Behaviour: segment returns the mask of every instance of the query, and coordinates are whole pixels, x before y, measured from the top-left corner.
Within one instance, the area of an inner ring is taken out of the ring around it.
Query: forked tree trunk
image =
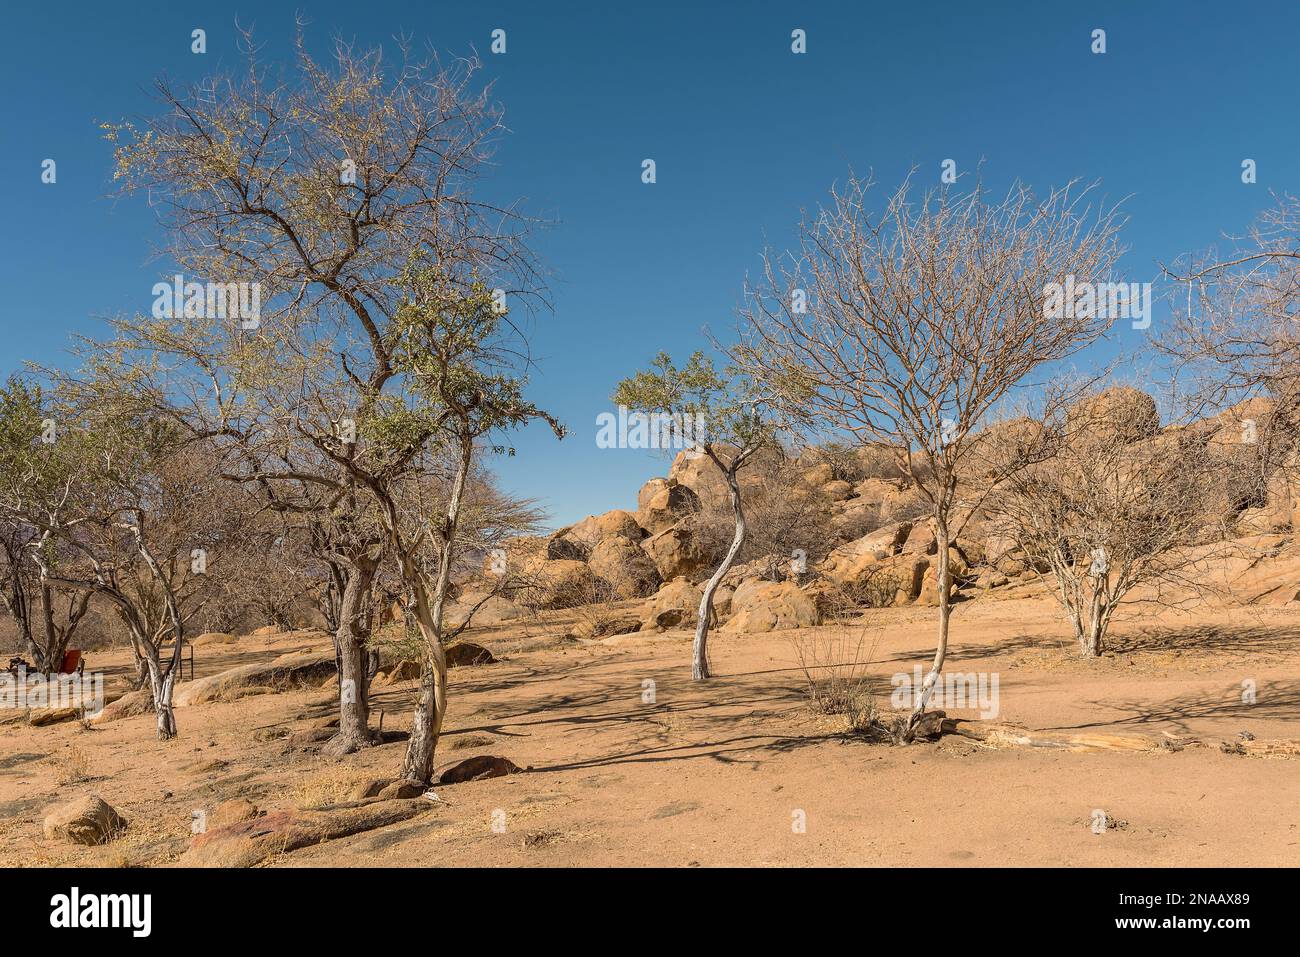
[[[335,644],[339,673],[339,730],[324,746],[321,753],[328,756],[341,756],[371,746],[374,742],[369,726],[368,690],[369,686],[366,642],[369,637],[365,597],[369,593],[378,563],[370,557],[360,557],[354,561],[347,571],[345,587],[339,609],[338,629],[335,634]]]
[[[435,754],[447,708],[447,665],[442,639],[444,608],[449,588],[451,569],[464,492],[472,462],[473,440],[462,440],[461,453],[442,528],[438,572],[431,597],[427,591],[422,571],[411,554],[399,554],[398,559],[407,588],[412,598],[417,625],[426,645],[421,668],[420,693],[413,719],[411,736],[399,775],[400,779],[428,787],[432,780]],[[397,517],[390,512],[391,521]]]
[[[937,649],[931,669],[924,678],[914,709],[908,720],[903,737],[905,741],[910,741],[914,730],[919,723],[930,701],[941,674],[947,652],[951,606],[950,589],[949,531],[945,520],[936,520],[937,563],[936,573],[939,601],[939,620]]]
[[[158,740],[169,740],[177,736],[177,729],[172,700],[172,695],[177,669],[174,664],[164,673],[160,662],[156,655],[150,655],[145,658],[148,675],[149,686],[151,691],[156,717],[156,731]]]
[[[735,522],[735,530],[732,543],[722,562],[706,584],[699,608],[698,621],[693,644],[692,680],[704,680],[711,677],[707,648],[707,642],[712,617],[715,592],[732,565],[744,542],[746,527],[736,470],[732,468],[724,472],[729,486]]]

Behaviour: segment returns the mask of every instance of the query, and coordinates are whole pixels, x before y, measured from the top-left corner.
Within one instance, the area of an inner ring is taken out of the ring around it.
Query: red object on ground
[[[80,650],[73,649],[66,651],[61,665],[59,671],[60,674],[72,674],[76,672],[80,663],[82,654]]]

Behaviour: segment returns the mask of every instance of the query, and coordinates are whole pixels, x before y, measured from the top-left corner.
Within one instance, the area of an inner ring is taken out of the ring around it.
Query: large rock
[[[219,827],[251,820],[257,818],[261,812],[255,803],[245,798],[234,798],[218,804],[206,821],[209,827]]]
[[[148,687],[135,691],[129,692],[107,705],[97,714],[87,719],[89,724],[96,726],[127,718],[153,713],[153,700],[151,691]]]
[[[540,609],[554,609],[574,607],[591,603],[601,598],[596,577],[585,562],[574,560],[531,560],[524,568],[522,575],[525,582],[521,595],[523,601],[533,607]]]
[[[683,577],[668,582],[648,601],[641,631],[658,631],[680,628],[693,627],[698,619],[698,610],[702,595],[702,590]]]
[[[911,528],[901,548],[902,554],[923,555],[929,555],[937,552],[937,540],[932,526],[927,522],[919,522]]]
[[[1106,438],[1117,435],[1125,442],[1133,442],[1154,436],[1160,432],[1160,420],[1155,400],[1145,392],[1128,386],[1117,386],[1079,401],[1069,412],[1067,420],[1072,432],[1081,433],[1084,441],[1091,435]]]
[[[634,514],[624,510],[612,510],[598,515],[590,516],[570,527],[570,534],[576,540],[584,543],[593,548],[597,544],[616,537],[623,537],[637,542],[646,535]]]
[[[642,542],[640,546],[650,558],[662,580],[668,581],[680,576],[694,576],[707,569],[709,557],[700,542],[698,533],[690,522],[683,522],[651,536]]]
[[[695,514],[701,508],[699,496],[689,487],[676,481],[652,480],[661,483],[638,511],[637,519],[640,526],[653,535],[671,528],[688,516]]]
[[[902,554],[880,558],[865,552],[854,561],[843,561],[822,570],[827,580],[836,584],[849,601],[874,607],[883,607],[893,604],[903,604],[914,600],[920,593],[930,560],[922,556]]]
[[[930,563],[925,575],[921,590],[916,596],[916,604],[920,606],[937,607],[940,602],[940,591],[938,585],[938,568],[937,560]],[[949,591],[950,597],[969,574],[969,568],[961,552],[956,547],[950,547],[948,552],[949,556],[949,572],[950,576]]]
[[[209,829],[193,838],[190,847],[177,862],[184,867],[252,867],[272,857],[290,853],[299,849],[401,822],[436,809],[434,802],[417,799],[373,801],[360,806],[340,807],[313,811],[303,810],[276,810],[259,817]]]
[[[842,502],[855,497],[855,493],[851,484],[844,480],[833,480],[820,487],[821,494],[830,502]]]
[[[499,549],[491,549],[484,556],[482,566],[482,575],[495,579],[503,575],[512,575],[534,562],[546,558],[550,538],[537,536],[519,536],[504,541]]]
[[[877,507],[879,520],[889,522],[913,518],[928,507],[928,503],[919,489],[904,482],[874,478],[867,478],[854,488],[863,504],[871,503]]]
[[[128,824],[113,808],[98,795],[91,794],[55,809],[46,816],[43,823],[44,836],[49,840],[60,840],[81,845],[100,845],[108,842]]]
[[[333,652],[283,655],[271,662],[245,665],[179,685],[174,693],[173,704],[179,708],[208,702],[237,700],[248,689],[254,688],[278,692],[301,688],[319,688],[323,680],[336,674],[336,662]]]
[[[522,606],[500,595],[486,595],[482,592],[467,592],[462,598],[447,608],[447,622],[454,627],[459,626],[472,613],[472,624],[476,626],[493,626],[526,617],[528,613]]]
[[[224,645],[237,643],[239,639],[234,634],[223,632],[208,632],[198,636],[193,639],[192,644],[197,647],[212,645]]]
[[[547,553],[549,559],[568,559],[587,560],[594,549],[601,543],[614,538],[622,538],[638,542],[646,535],[636,516],[624,510],[612,510],[603,514],[590,516],[575,524],[560,530],[548,540]]]
[[[521,769],[507,758],[491,755],[480,755],[457,762],[441,770],[437,776],[437,783],[444,785],[504,776],[521,772]]]
[[[466,667],[493,664],[499,662],[488,649],[473,642],[458,640],[446,646],[444,650],[448,667]]]
[[[821,564],[818,569],[830,579],[842,584],[858,580],[867,567],[875,564],[897,553],[906,541],[914,526],[909,522],[892,523],[833,550]]]
[[[603,539],[592,549],[587,565],[595,575],[608,583],[615,597],[622,599],[642,598],[654,594],[662,581],[658,568],[646,550],[642,549],[638,541],[619,535]]]
[[[728,633],[759,633],[808,627],[819,624],[821,619],[816,603],[793,582],[769,582],[751,580],[741,584],[731,597],[731,618],[722,628]]]

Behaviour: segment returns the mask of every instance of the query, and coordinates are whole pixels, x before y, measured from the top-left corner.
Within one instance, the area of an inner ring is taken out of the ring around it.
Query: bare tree
[[[1160,601],[1170,585],[1200,593],[1203,572],[1228,534],[1223,515],[1213,507],[1231,481],[1234,460],[1213,448],[1207,430],[1178,430],[1157,438],[1133,441],[1113,412],[1100,403],[1084,404],[1044,426],[1045,442],[1053,449],[1050,459],[1015,472],[986,502],[989,531],[1015,544],[1068,614],[1083,656],[1100,657],[1113,614],[1144,585],[1141,600]]]
[[[1186,255],[1164,271],[1176,284],[1170,298],[1171,316],[1167,328],[1153,340],[1153,348],[1174,360],[1174,368],[1190,411],[1197,413],[1255,399],[1242,440],[1251,447],[1264,475],[1280,467],[1294,475],[1300,430],[1300,199],[1283,195],[1223,254],[1213,249]]]
[[[914,200],[908,181],[892,194],[878,213],[868,208],[871,183],[853,179],[833,193],[831,204],[803,222],[799,252],[788,259],[767,254],[764,281],[751,292],[746,312],[751,373],[807,407],[813,416],[864,441],[882,441],[902,448],[904,470],[929,502],[937,541],[938,639],[935,657],[903,736],[910,739],[942,670],[948,643],[951,580],[949,550],[978,504],[961,502],[957,491],[980,442],[974,435],[999,403],[1033,372],[1074,355],[1103,336],[1111,321],[1098,309],[1046,308],[1050,289],[1108,280],[1119,251],[1116,241],[1120,221],[1114,209],[1088,207],[1088,190],[1056,189],[1041,201],[1019,185],[1000,201],[987,201],[983,191],[934,190]],[[1003,467],[1011,472],[1025,464],[1014,456]],[[984,489],[996,485],[999,475],[985,475]]]

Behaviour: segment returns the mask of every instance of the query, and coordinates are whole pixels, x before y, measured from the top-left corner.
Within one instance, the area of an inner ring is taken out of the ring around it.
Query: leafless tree
[[[1030,375],[1072,356],[1104,336],[1111,321],[1098,310],[1064,308],[1058,316],[1045,306],[1052,285],[1108,281],[1119,252],[1117,210],[1089,206],[1089,191],[1065,187],[1038,199],[1019,185],[1000,201],[989,201],[982,190],[937,189],[915,198],[909,180],[888,197],[879,213],[869,207],[871,183],[854,178],[833,192],[831,204],[803,222],[798,252],[788,257],[767,254],[763,280],[750,294],[746,314],[752,372],[783,391],[832,428],[902,447],[905,471],[930,503],[937,542],[937,577],[940,600],[937,650],[916,707],[901,735],[911,737],[943,667],[948,641],[951,584],[949,550],[974,508],[959,502],[958,488],[980,442],[973,436],[1001,401]],[[1014,456],[1004,466],[1012,472],[1025,462]],[[996,485],[999,476],[986,476],[985,488]]]
[[[1255,399],[1244,419],[1246,444],[1254,446],[1255,459],[1266,473],[1281,467],[1294,476],[1300,428],[1300,199],[1284,194],[1224,253],[1214,249],[1188,254],[1164,271],[1174,281],[1169,324],[1152,342],[1155,349],[1172,359],[1185,402],[1195,414],[1229,405]]]
[[[1176,430],[1158,437],[1133,441],[1110,408],[1084,403],[1043,426],[1044,443],[1051,448],[1051,458],[1013,473],[985,502],[989,531],[1016,546],[1065,609],[1084,657],[1100,657],[1113,615],[1128,600],[1165,601],[1171,589],[1200,595],[1208,565],[1221,553],[1229,534],[1225,513],[1214,505],[1231,484],[1236,459],[1213,446],[1209,430]]]

